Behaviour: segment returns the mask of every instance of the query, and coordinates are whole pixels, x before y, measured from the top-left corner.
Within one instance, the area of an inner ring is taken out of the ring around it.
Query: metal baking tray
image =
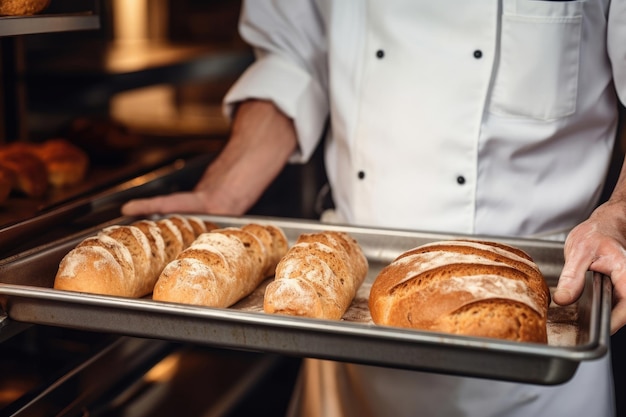
[[[569,307],[551,306],[549,313],[549,341],[547,345],[515,342],[379,326],[372,323],[367,306],[367,299],[371,284],[380,270],[402,252],[430,241],[462,237],[455,235],[324,224],[314,221],[281,218],[202,216],[224,227],[241,225],[252,222],[269,222],[282,228],[292,244],[301,233],[325,230],[342,230],[358,240],[370,262],[369,273],[356,298],[342,320],[334,321],[265,314],[262,310],[263,284],[255,292],[232,307],[222,309],[153,301],[149,297],[138,299],[76,293],[51,289],[59,260],[82,239],[96,231],[98,227],[28,251],[0,261],[0,301],[8,320],[143,337],[188,342],[226,348],[250,350],[414,370],[547,385],[559,384],[570,379],[581,362],[602,357],[607,351],[610,337],[611,283],[607,277],[589,272],[581,300]],[[555,284],[563,264],[563,244],[556,242],[536,240],[496,239],[526,250],[535,260],[552,288]],[[118,218],[106,224],[124,224],[132,219]]]

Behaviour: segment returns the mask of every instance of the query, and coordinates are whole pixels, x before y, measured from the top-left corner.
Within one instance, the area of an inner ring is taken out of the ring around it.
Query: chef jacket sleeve
[[[235,103],[248,99],[269,99],[284,113],[294,121],[299,144],[298,150],[292,156],[289,162],[305,162],[312,154],[320,140],[329,111],[327,91],[326,38],[323,32],[322,18],[313,0],[309,1],[299,0],[254,0],[244,2],[239,24],[240,35],[254,48],[256,60],[242,75],[224,97],[224,111],[227,117],[232,117]]]
[[[615,0],[611,2],[608,20],[608,37],[607,42],[608,52],[612,67],[615,87],[622,104],[626,105],[626,11],[626,1],[620,0]]]

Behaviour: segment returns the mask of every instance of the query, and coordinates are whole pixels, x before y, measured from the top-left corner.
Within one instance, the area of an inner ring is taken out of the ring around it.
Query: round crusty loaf
[[[164,268],[154,288],[153,300],[199,305],[211,307],[228,307],[251,293],[267,276],[265,272],[268,257],[274,255],[267,250],[282,244],[268,241],[266,246],[257,235],[242,228],[229,227],[221,229],[214,229],[201,235],[186,249]],[[278,240],[285,239],[282,230],[278,229],[280,233],[275,233],[274,226],[259,226],[264,229],[271,229]]]
[[[368,269],[368,262],[356,240],[344,232],[326,231],[317,233],[302,234],[276,267],[275,280],[266,287],[264,299],[264,312],[316,318],[340,319],[350,305],[365,277]]]
[[[380,272],[373,284],[370,292],[369,305],[372,320],[378,324],[475,336],[543,343],[547,343],[547,314],[550,297],[549,289],[538,267],[526,253],[503,243],[461,240],[434,242],[413,249],[403,253]]]

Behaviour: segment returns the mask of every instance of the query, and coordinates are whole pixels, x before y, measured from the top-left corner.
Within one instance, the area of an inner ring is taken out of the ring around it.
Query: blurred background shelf
[[[44,10],[39,13],[34,15],[12,16],[0,17],[0,37],[28,35],[47,33],[68,32],[101,29],[101,3],[97,0],[52,0]]]
[[[4,17],[0,18],[0,36],[12,36],[59,32],[89,30],[98,29],[100,26],[100,17],[90,12],[85,13],[54,15],[39,15],[24,17]]]

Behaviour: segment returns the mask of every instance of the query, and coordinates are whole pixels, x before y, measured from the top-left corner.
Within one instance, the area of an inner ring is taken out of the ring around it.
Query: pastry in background
[[[33,15],[41,12],[49,6],[51,0],[0,0],[0,16],[20,16]]]
[[[16,143],[5,146],[0,151],[0,166],[7,170],[11,171],[14,178],[13,189],[29,197],[39,198],[44,196],[48,189],[48,176],[46,167],[42,160],[33,153],[33,145],[22,143]]]
[[[89,158],[86,153],[80,148],[72,144],[68,140],[61,138],[53,138],[35,146],[33,150],[36,155],[42,160],[46,167],[48,178],[48,182],[51,186],[60,188],[78,184],[84,180],[89,166]]]

